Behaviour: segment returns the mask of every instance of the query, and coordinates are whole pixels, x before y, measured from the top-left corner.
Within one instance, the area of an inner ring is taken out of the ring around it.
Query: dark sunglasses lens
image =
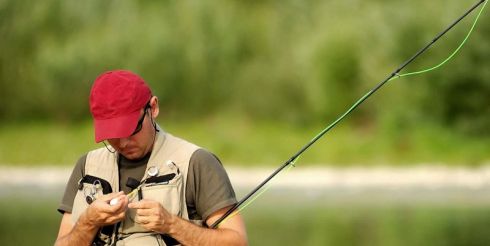
[[[144,110],[143,114],[139,120],[138,119],[138,123],[136,127],[136,128],[132,134],[133,135],[137,134],[140,130],[141,132],[143,122],[147,112],[147,109],[151,107],[150,104],[150,102],[148,102],[143,109]]]
[[[142,122],[140,122],[137,126],[134,132],[134,134],[139,133],[137,132],[141,131],[142,127]]]
[[[140,130],[141,132],[143,121],[146,115],[146,114],[145,112],[138,122],[137,126],[136,127],[136,128],[132,134],[133,135],[137,134]]]

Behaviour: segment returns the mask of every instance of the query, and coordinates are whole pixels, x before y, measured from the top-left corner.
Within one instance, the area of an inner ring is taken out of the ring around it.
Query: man
[[[110,145],[90,152],[79,159],[67,185],[63,199],[58,210],[63,213],[56,245],[179,245],[247,245],[245,225],[239,214],[225,220],[215,229],[207,228],[220,218],[236,201],[235,195],[225,171],[218,159],[211,153],[193,144],[164,132],[154,121],[159,113],[158,98],[152,95],[150,88],[140,77],[128,71],[117,70],[104,73],[95,80],[90,95],[90,109],[94,120],[95,136],[96,142],[107,141]]]

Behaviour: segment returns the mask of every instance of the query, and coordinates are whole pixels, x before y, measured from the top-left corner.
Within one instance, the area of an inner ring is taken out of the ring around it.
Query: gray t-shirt
[[[226,172],[220,161],[211,153],[203,149],[199,149],[193,153],[191,157],[187,176],[186,195],[186,204],[188,209],[189,219],[196,220],[206,220],[208,216],[220,209],[237,203],[234,191]],[[128,178],[129,177],[139,180],[143,177],[150,154],[148,154],[140,160],[129,160],[120,155],[119,161],[119,169],[120,189],[127,194],[130,192],[130,188],[125,185]],[[73,203],[77,192],[78,182],[84,174],[86,155],[83,155],[78,161],[73,171],[66,187],[64,195],[58,209],[61,213],[68,212],[72,213]]]

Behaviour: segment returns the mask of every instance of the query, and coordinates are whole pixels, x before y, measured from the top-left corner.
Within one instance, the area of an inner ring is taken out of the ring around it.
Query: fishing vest
[[[170,213],[189,221],[185,195],[188,169],[191,156],[200,147],[161,131],[156,135],[152,152],[146,167],[145,174],[134,192],[128,197],[130,202],[138,201],[140,196],[144,199],[149,199],[157,201]],[[72,222],[75,223],[91,202],[101,195],[119,191],[118,153],[110,153],[107,148],[101,148],[87,153],[84,175],[78,184],[78,191],[75,197],[72,213]],[[164,239],[169,237],[146,229],[138,225],[134,220],[136,213],[135,209],[127,209],[125,219],[115,225],[102,227],[97,234],[93,245],[115,245],[119,246],[148,245],[167,245]],[[196,224],[202,225],[202,221],[191,221]]]

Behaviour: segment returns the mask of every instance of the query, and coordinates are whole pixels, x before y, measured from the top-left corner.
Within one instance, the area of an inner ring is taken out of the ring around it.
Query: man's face
[[[152,149],[153,145],[155,130],[154,130],[151,118],[153,112],[152,108],[146,108],[141,110],[142,115],[133,135],[126,138],[116,138],[107,140],[112,147],[126,158],[132,160],[136,160],[141,158],[145,156]]]

